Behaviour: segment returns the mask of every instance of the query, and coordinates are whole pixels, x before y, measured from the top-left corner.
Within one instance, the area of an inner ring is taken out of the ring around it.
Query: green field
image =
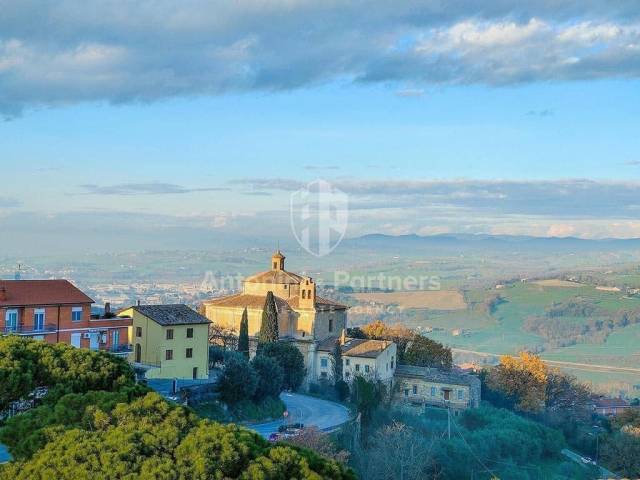
[[[435,328],[428,336],[447,345],[462,349],[497,354],[514,354],[523,349],[534,350],[545,345],[545,338],[523,330],[523,322],[529,316],[544,314],[546,308],[556,302],[561,302],[577,296],[587,298],[600,308],[613,311],[623,308],[640,308],[640,300],[636,298],[626,298],[619,292],[600,291],[590,286],[576,288],[542,286],[529,283],[517,283],[510,287],[498,290],[490,289],[476,291],[466,296],[477,301],[478,297],[499,293],[507,300],[499,305],[491,315],[470,310],[461,312],[427,312],[422,319],[423,325]],[[640,325],[632,325],[614,331],[603,344],[583,343],[561,348],[546,350],[541,354],[543,358],[557,361],[619,367],[640,368]],[[640,392],[635,386],[640,384],[640,374],[625,372],[590,371],[588,367],[562,367],[584,381],[592,382],[597,388],[615,392],[622,391],[637,397]],[[587,317],[559,317],[564,321],[574,323],[587,322]],[[458,328],[467,329],[467,335],[453,336],[452,331]]]

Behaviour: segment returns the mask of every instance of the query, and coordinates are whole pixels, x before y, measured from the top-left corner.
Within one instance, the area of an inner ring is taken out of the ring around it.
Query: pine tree
[[[263,308],[261,326],[259,334],[259,343],[268,343],[275,342],[279,339],[277,313],[274,295],[272,291],[269,291],[266,296],[265,303]]]
[[[241,318],[239,333],[238,344],[237,350],[241,353],[248,359],[249,357],[249,347],[248,324],[248,314],[246,306]]]

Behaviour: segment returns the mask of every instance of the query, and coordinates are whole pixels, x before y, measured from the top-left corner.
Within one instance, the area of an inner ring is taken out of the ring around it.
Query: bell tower
[[[284,270],[285,256],[281,253],[279,249],[272,255],[271,262],[271,266],[272,270],[277,270],[281,271]]]
[[[307,309],[314,309],[315,307],[316,286],[312,278],[309,277],[304,279],[300,284],[300,293],[299,304],[300,308]]]

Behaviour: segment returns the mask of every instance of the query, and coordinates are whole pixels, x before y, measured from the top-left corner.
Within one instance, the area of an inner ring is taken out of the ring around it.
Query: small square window
[[[193,349],[191,348],[187,348],[186,351],[186,358],[192,358],[193,356]]]
[[[174,333],[173,329],[167,329],[166,332],[166,339],[168,340],[172,340],[174,337]]]
[[[76,322],[82,320],[82,307],[73,307],[72,310],[72,321]]]
[[[187,328],[187,338],[193,338],[193,328]]]
[[[166,350],[165,355],[165,360],[172,360],[173,358],[173,350]]]

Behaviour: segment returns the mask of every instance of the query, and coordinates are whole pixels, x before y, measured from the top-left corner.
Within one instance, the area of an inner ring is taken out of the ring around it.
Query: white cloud
[[[395,91],[416,93],[433,84],[481,84],[500,85],[534,81],[629,77],[640,76],[640,4],[634,0],[615,2],[596,0],[551,2],[547,0],[483,2],[462,0],[445,5],[439,0],[415,1],[411,0],[366,2],[339,0],[320,2],[299,0],[225,2],[150,0],[116,4],[107,0],[88,2],[77,0],[10,0],[3,2],[0,18],[0,114],[16,115],[26,108],[89,101],[129,102],[146,101],[184,95],[214,95],[230,92],[290,90],[333,81],[396,82]]]

